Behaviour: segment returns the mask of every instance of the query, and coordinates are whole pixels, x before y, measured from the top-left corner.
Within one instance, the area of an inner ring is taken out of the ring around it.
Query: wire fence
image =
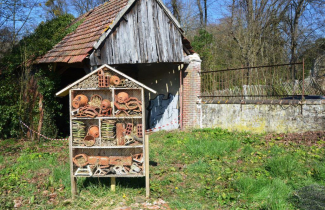
[[[263,66],[247,67],[209,71],[201,71],[201,91],[202,93],[201,98],[213,98],[219,100],[239,99],[242,100],[285,99],[298,99],[302,100],[309,96],[325,95],[318,81],[307,72],[304,70],[304,61],[295,63]]]

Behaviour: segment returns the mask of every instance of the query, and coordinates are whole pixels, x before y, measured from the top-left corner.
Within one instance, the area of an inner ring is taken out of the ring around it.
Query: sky
[[[231,4],[231,0],[207,0],[208,8],[208,23],[219,23],[219,20],[225,17],[230,15],[229,7],[226,6]],[[44,9],[46,0],[33,0],[37,2],[37,6],[32,10],[30,15],[31,19],[26,25],[25,30],[22,31],[24,34],[32,32],[42,21],[46,21],[49,17],[49,16]],[[187,24],[191,24],[192,21],[197,21],[198,17],[197,0],[182,0],[184,8],[184,14],[185,20],[181,23],[185,28]],[[313,24],[312,22],[316,17],[315,13],[313,14],[309,14],[307,13],[303,24]],[[325,24],[324,22],[323,26],[316,30],[318,36],[324,36],[324,32]],[[11,2],[16,1],[20,1],[22,4],[31,0],[0,0],[0,9],[1,9],[2,3],[6,1]],[[70,4],[69,8],[69,12],[73,14],[76,18],[78,15],[74,8]],[[25,8],[20,12],[23,16],[27,16],[30,10]],[[18,22],[17,27],[18,29],[23,22]],[[166,4],[171,0],[162,0]],[[1,18],[0,20],[0,29],[1,27]],[[0,12],[1,17],[1,10]]]
[[[45,21],[51,17],[46,13],[44,8],[46,0],[34,0],[37,4],[33,9],[30,14],[31,21],[27,23],[24,31],[22,32],[27,33],[32,32],[34,28],[35,28],[43,21]],[[208,0],[208,17],[209,23],[217,23],[219,19],[229,14],[225,4],[230,0],[223,0],[225,1],[217,0]],[[194,18],[198,18],[198,11],[196,3],[196,0],[182,0],[186,8],[185,11],[190,15]],[[21,10],[20,13],[23,17],[27,17],[30,11],[27,7]],[[79,17],[77,13],[70,3],[69,8],[69,13],[73,14],[75,17]],[[14,0],[19,2],[23,4],[29,1],[26,0]],[[18,28],[24,23],[23,21],[19,22],[18,20],[17,27]],[[8,0],[0,0],[0,9],[3,2]],[[165,4],[170,0],[162,0]],[[12,25],[12,22],[9,22],[9,25]],[[8,1],[13,2],[13,0]],[[22,20],[25,18],[21,18]],[[1,24],[1,18],[0,21]]]

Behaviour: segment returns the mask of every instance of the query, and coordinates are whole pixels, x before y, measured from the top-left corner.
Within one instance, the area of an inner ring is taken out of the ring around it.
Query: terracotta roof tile
[[[88,54],[84,54],[84,55],[73,56],[69,59],[69,63],[71,63],[82,62],[85,57],[89,55]]]
[[[67,35],[56,45],[41,58],[37,61],[40,63],[47,63],[58,62],[73,63],[80,62],[88,56],[93,48],[94,43],[99,39],[101,35],[105,30],[114,20],[116,16],[127,4],[129,0],[112,0],[97,7],[76,19],[74,22],[75,23],[80,20],[83,20],[82,24],[79,25],[75,31]]]

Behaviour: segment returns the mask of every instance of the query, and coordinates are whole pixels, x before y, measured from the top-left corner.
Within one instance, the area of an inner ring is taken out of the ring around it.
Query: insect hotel
[[[56,94],[58,96],[66,95],[69,91],[70,117],[70,137],[69,141],[70,167],[72,191],[73,197],[76,193],[76,179],[79,177],[111,177],[111,188],[115,191],[115,177],[146,177],[146,194],[149,195],[149,167],[148,138],[145,134],[144,89],[156,94],[156,92],[137,81],[115,69],[107,65],[104,65],[68,86]]]

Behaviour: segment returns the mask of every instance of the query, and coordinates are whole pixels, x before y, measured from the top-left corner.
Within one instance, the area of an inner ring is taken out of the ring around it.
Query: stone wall
[[[325,100],[306,101],[302,104],[292,105],[250,104],[202,104],[202,116],[201,127],[219,127],[230,130],[249,131],[256,133],[270,132],[281,133],[295,132],[316,131],[323,131],[325,128]]]

